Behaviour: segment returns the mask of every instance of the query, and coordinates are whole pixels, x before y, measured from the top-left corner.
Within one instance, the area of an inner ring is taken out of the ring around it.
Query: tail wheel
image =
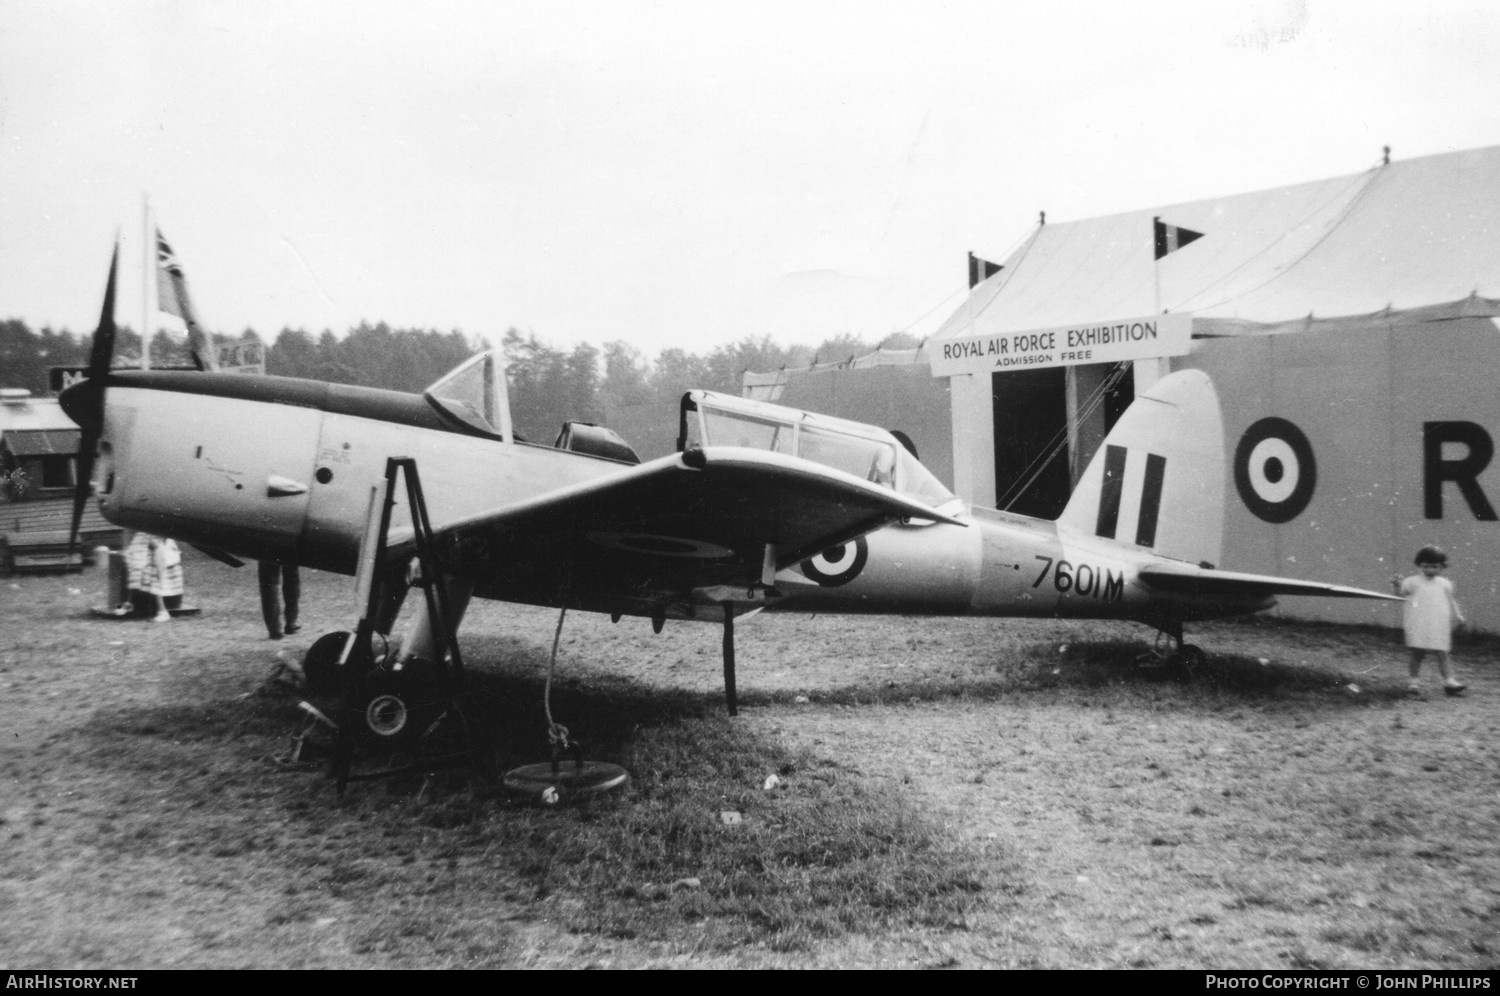
[[[1206,654],[1198,645],[1184,644],[1169,659],[1169,665],[1178,680],[1189,680],[1203,673],[1209,661]]]

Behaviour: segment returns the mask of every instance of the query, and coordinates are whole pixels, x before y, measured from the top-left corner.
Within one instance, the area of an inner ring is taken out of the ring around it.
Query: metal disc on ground
[[[622,766],[606,762],[586,761],[581,764],[565,762],[556,767],[550,762],[537,763],[516,768],[506,773],[502,781],[506,790],[515,794],[552,803],[564,798],[599,794],[622,787],[628,782],[629,774]]]

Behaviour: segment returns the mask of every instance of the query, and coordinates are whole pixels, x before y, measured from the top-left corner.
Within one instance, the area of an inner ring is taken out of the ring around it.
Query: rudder
[[[1133,402],[1107,436],[1079,482],[1058,522],[1061,529],[1149,549],[1162,556],[1194,563],[1216,564],[1221,556],[1223,523],[1224,461],[1223,430],[1217,394],[1209,377],[1199,370],[1183,370],[1161,379]]]

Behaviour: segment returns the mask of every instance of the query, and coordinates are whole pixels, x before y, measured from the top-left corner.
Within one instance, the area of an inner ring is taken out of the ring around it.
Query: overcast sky
[[[143,197],[182,261],[205,325],[222,332],[346,329],[365,320],[499,337],[512,325],[557,345],[625,339],[650,357],[670,345],[700,352],[750,334],[810,345],[841,331],[876,340],[895,330],[929,331],[955,307],[965,284],[965,252],[1003,258],[1045,211],[1057,222],[1362,172],[1390,145],[1397,160],[1500,143],[1500,9],[1486,3],[1294,0],[1258,2],[703,2],[330,2],[326,0],[0,0],[0,316],[86,333],[96,324],[112,239],[119,230],[125,266],[118,317],[140,327]]]

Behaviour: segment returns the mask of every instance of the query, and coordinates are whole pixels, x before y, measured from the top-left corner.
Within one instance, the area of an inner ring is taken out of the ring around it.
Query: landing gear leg
[[[443,584],[447,621],[439,621],[434,618],[435,607],[430,604],[421,606],[406,633],[396,659],[398,668],[412,667],[418,661],[437,666],[437,670],[445,672],[451,664],[448,635],[456,632],[472,596],[473,582],[452,577],[445,579],[432,579],[423,583],[432,585]]]
[[[324,634],[306,652],[302,664],[304,681],[309,693],[316,698],[331,700],[345,690],[353,680],[370,668],[385,662],[389,654],[388,638],[411,587],[400,564],[377,568],[372,564],[371,596],[366,607],[366,617],[358,628],[363,644],[356,642],[356,632],[336,631]],[[377,654],[371,642],[378,636],[385,648]]]
[[[357,581],[366,603],[353,635],[331,633],[316,643],[305,666],[310,682],[330,688],[338,701],[332,770],[340,793],[349,781],[425,771],[462,763],[480,765],[481,759],[461,708],[465,669],[455,633],[472,589],[444,577],[414,459],[390,458],[383,487],[373,489]],[[404,478],[416,555],[414,574],[388,560],[390,520],[399,474]],[[425,603],[400,653],[385,652],[377,661],[370,643],[376,634],[387,635],[401,600],[411,586],[422,590]],[[378,755],[386,760],[381,764],[355,766],[361,755]]]
[[[1172,620],[1159,627],[1161,633],[1169,639],[1175,648],[1168,653],[1163,662],[1169,672],[1180,680],[1188,680],[1203,671],[1207,664],[1207,655],[1200,647],[1184,642],[1182,620]]]

